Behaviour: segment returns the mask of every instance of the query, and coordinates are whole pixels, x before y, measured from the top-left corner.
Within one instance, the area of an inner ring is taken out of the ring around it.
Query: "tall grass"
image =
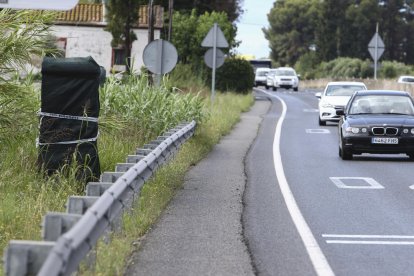
[[[201,97],[198,97],[192,93],[180,93],[180,90],[170,91],[163,86],[157,87],[148,85],[148,78],[145,76],[140,77],[130,76],[122,80],[115,78],[109,78],[100,95],[101,107],[101,114],[104,116],[115,116],[129,122],[129,127],[134,126],[140,130],[140,135],[146,139],[150,139],[155,135],[164,131],[183,121],[195,120],[200,123],[205,115],[203,109],[203,102]]]

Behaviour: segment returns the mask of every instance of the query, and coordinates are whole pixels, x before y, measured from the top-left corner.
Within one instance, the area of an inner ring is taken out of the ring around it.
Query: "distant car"
[[[344,108],[355,91],[362,90],[368,90],[364,83],[360,82],[329,82],[322,93],[316,93],[315,96],[320,99],[318,106],[319,108],[319,119],[318,121],[320,126],[324,126],[328,122],[338,122],[341,117],[336,114],[336,110],[340,108]]]
[[[290,67],[278,67],[273,78],[273,90],[275,91],[279,88],[284,88],[288,89],[292,88],[294,91],[298,91],[299,82],[299,78],[294,69]]]
[[[278,69],[270,69],[267,75],[266,82],[266,89],[270,88],[268,87],[273,87],[274,83],[274,76],[277,70]]]
[[[414,105],[413,100],[408,92],[400,91],[376,90],[367,90],[365,91],[358,91],[354,93],[345,109],[341,109],[337,110],[337,114],[341,117],[338,127],[339,133],[339,155],[342,159],[347,160],[352,159],[354,154],[370,153],[375,154],[399,154],[404,153],[408,155],[410,159],[414,159]]]
[[[256,86],[263,85],[261,86],[266,86],[266,81],[267,75],[270,69],[271,68],[257,68],[255,74],[255,80],[254,85]]]
[[[400,76],[398,80],[398,83],[405,84],[414,84],[414,76]]]

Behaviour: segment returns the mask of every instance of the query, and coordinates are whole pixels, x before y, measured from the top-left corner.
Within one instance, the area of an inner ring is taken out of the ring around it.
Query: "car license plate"
[[[379,137],[376,137],[372,138],[372,143],[375,144],[398,144],[398,138],[389,138]]]

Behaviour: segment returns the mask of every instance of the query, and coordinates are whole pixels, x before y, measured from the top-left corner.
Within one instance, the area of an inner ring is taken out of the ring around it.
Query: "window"
[[[57,38],[55,45],[58,50],[58,54],[56,54],[60,57],[64,57],[66,56],[67,38],[59,37],[60,38]]]
[[[114,71],[118,72],[125,71],[126,69],[126,57],[124,48],[113,48],[112,51],[112,67]]]

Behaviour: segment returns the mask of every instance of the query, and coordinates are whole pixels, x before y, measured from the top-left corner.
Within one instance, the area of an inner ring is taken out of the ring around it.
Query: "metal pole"
[[[378,36],[379,38],[378,31],[378,22],[376,25],[376,32],[375,47],[374,64],[374,79],[377,80],[377,68],[378,52]]]
[[[169,0],[169,22],[168,37],[168,41],[171,41],[172,31],[172,25],[173,9],[173,0]]]
[[[214,103],[215,91],[215,83],[216,65],[217,46],[217,23],[214,23],[213,32],[213,51],[212,76],[212,89],[211,102]]]
[[[149,44],[152,40],[153,42],[153,34],[152,30],[153,26],[153,0],[151,0],[149,1],[148,14],[148,42]]]

